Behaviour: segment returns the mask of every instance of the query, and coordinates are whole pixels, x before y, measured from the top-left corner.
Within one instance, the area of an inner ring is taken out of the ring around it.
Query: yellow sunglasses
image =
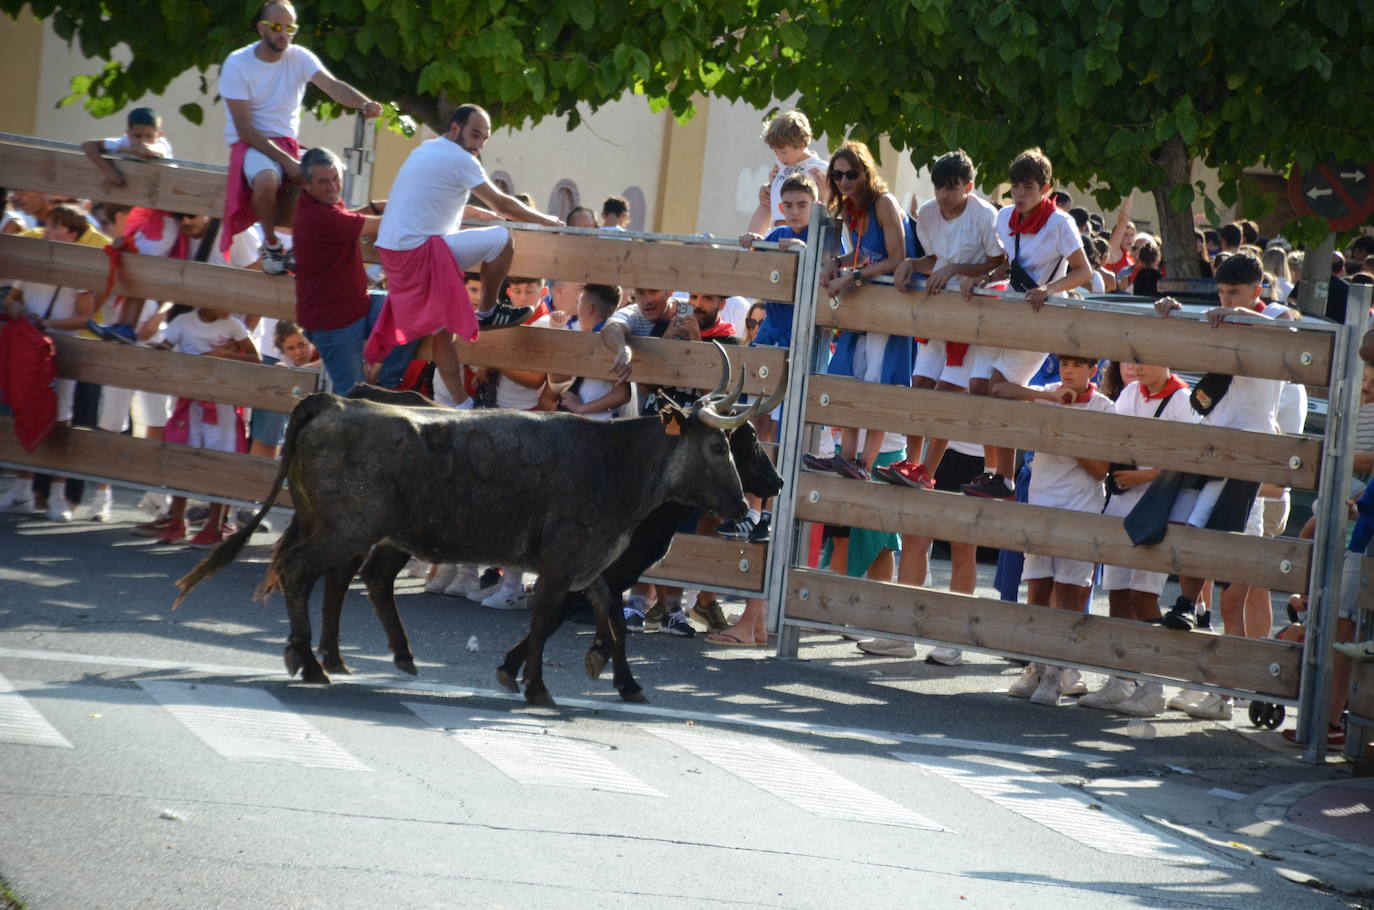
[[[299,30],[299,26],[295,24],[285,25],[264,20],[260,20],[259,24],[267,26],[269,30],[275,33],[279,33],[285,31],[287,35],[294,36]]]

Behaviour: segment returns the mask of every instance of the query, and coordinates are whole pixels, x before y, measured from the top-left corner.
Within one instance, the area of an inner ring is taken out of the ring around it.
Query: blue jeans
[[[332,330],[311,330],[304,333],[319,352],[332,389],[336,394],[345,395],[356,385],[363,381],[363,352],[365,344],[380,313],[386,296],[384,290],[369,291],[371,302],[369,313],[348,326]],[[378,381],[383,387],[392,387],[401,380],[419,344],[418,339],[394,349],[384,359]]]

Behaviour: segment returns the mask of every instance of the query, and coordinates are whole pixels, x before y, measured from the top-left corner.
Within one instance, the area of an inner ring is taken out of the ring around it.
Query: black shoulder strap
[[[1163,399],[1157,407],[1153,415],[1154,418],[1159,418],[1173,397],[1177,394],[1180,389],[1176,389]]]

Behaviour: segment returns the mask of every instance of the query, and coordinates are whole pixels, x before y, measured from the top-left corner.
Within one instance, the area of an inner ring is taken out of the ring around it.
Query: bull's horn
[[[783,401],[786,395],[787,387],[787,368],[785,364],[772,394],[765,400],[755,402],[746,412],[746,418],[751,420],[756,417],[768,414]]]
[[[736,415],[723,415],[713,410],[709,403],[697,409],[697,416],[701,421],[709,426],[722,430],[728,431],[738,428],[750,419],[749,411]]]
[[[732,392],[721,399],[708,401],[708,405],[719,413],[726,414],[733,408],[742,394],[747,375],[747,370],[742,370]]]
[[[721,376],[716,388],[705,396],[703,400],[712,400],[725,393],[730,386],[732,374],[732,367],[727,353],[719,341],[712,340],[712,344],[716,347],[720,354],[722,363],[721,368]]]

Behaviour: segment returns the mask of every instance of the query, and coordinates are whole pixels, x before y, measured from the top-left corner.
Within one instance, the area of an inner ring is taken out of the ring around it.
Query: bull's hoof
[[[285,665],[289,676],[294,678],[303,668],[303,662],[299,654],[293,646],[288,645],[284,650],[283,656]]]
[[[534,692],[527,689],[525,696],[527,703],[534,706],[543,707],[556,707],[557,703],[548,691],[544,691]]]
[[[342,675],[351,675],[351,671],[341,659],[323,659],[321,663],[326,673]]]
[[[607,662],[606,657],[594,648],[587,650],[584,660],[585,667],[587,674],[591,679],[595,679],[599,678],[605,667]]]
[[[323,668],[317,664],[303,668],[302,677],[303,682],[318,684],[329,684],[330,680]]]
[[[511,692],[515,693],[519,693],[519,687],[515,676],[503,667],[498,667],[496,675],[498,683]]]
[[[418,671],[413,658],[395,658],[394,663],[397,668],[410,675],[414,676],[418,676]]]
[[[648,699],[644,694],[641,688],[636,685],[633,688],[627,687],[618,691],[623,701],[630,703],[648,703]]]

